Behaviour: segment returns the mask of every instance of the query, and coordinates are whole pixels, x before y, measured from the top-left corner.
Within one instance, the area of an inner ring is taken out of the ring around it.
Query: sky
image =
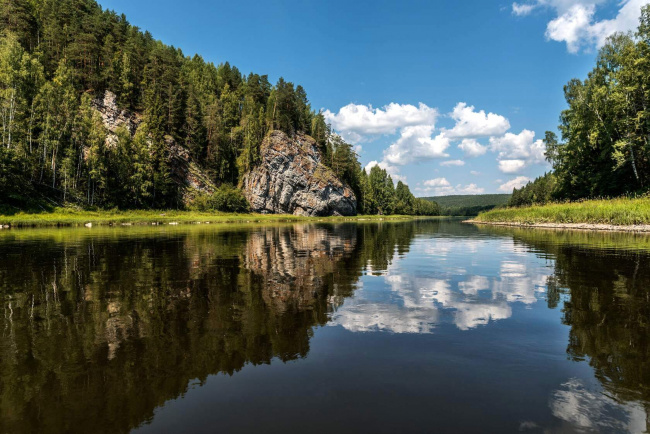
[[[593,67],[598,49],[611,33],[635,30],[642,6],[650,0],[522,0],[518,2],[494,0],[336,0],[318,1],[284,0],[214,1],[186,0],[98,0],[103,7],[126,15],[129,21],[169,45],[181,48],[186,55],[200,54],[205,60],[218,64],[228,61],[245,73],[267,74],[274,83],[279,77],[304,86],[314,110],[322,110],[335,131],[355,146],[364,168],[379,164],[397,180],[406,182],[416,196],[492,193],[507,193],[551,169],[544,159],[544,131],[557,131],[561,111],[566,108],[562,87],[572,78],[584,79]]]

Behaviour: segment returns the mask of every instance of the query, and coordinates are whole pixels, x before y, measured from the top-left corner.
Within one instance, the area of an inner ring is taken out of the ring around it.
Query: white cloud
[[[450,130],[446,132],[447,136],[454,139],[486,137],[500,135],[504,134],[510,127],[509,121],[505,117],[492,113],[487,113],[483,110],[476,112],[474,106],[468,106],[466,103],[462,102],[457,104],[450,116],[456,121],[455,126]]]
[[[445,167],[456,166],[464,166],[465,164],[466,163],[462,160],[450,160],[439,163],[441,164],[439,165]]]
[[[498,162],[498,166],[500,171],[507,174],[518,173],[524,168],[526,167],[526,161],[522,160],[502,160]]]
[[[564,14],[549,22],[547,26],[546,35],[548,39],[560,42],[566,42],[568,51],[572,53],[577,53],[581,45],[590,39],[589,32],[590,23],[595,12],[595,6],[591,5],[583,5],[577,4]]]
[[[494,152],[498,152],[499,169],[505,173],[517,173],[532,164],[545,164],[545,146],[542,140],[535,140],[535,132],[524,129],[520,134],[507,133],[501,137],[490,137],[490,149]]]
[[[411,126],[403,128],[399,137],[396,142],[391,145],[384,152],[384,159],[387,163],[397,165],[403,165],[418,161],[425,159],[442,158],[449,157],[445,152],[450,145],[450,140],[443,132],[433,137],[434,127],[427,125],[420,126]]]
[[[507,193],[511,193],[514,188],[520,188],[527,184],[527,183],[531,181],[530,178],[523,176],[519,176],[510,180],[499,186],[499,190]]]
[[[470,170],[470,174],[474,176],[478,176],[481,175],[481,172],[472,170],[471,172]]]
[[[436,178],[434,179],[428,180],[424,182],[424,185],[428,187],[445,187],[450,186],[450,184],[446,178]]]
[[[514,15],[521,16],[525,16],[529,14],[536,8],[536,4],[520,4],[516,2],[512,4],[512,11]]]
[[[617,32],[627,32],[635,29],[638,25],[641,7],[650,2],[646,0],[625,0],[618,2],[618,9],[615,17],[608,19],[596,20],[595,17],[599,6],[609,3],[613,3],[613,0],[537,0],[525,4],[513,3],[512,10],[515,15],[527,15],[534,9],[538,7],[544,7],[552,9],[555,13],[556,17],[547,24],[546,39],[566,43],[568,52],[576,53],[583,49],[589,49],[603,46],[607,38]]]
[[[424,182],[424,188],[420,187],[415,189],[418,193],[425,194],[433,194],[437,196],[442,196],[456,194],[480,194],[484,192],[484,188],[479,187],[474,183],[469,184],[464,186],[460,184],[453,186],[445,177],[428,180]]]
[[[356,141],[367,139],[368,136],[387,134],[394,134],[402,128],[411,126],[428,125],[434,127],[438,114],[437,109],[429,107],[422,103],[418,105],[391,103],[381,108],[374,108],[370,105],[349,104],[343,107],[336,114],[327,109],[324,113],[326,121],[330,123],[334,129],[348,139]]]
[[[482,145],[474,139],[463,139],[461,143],[457,147],[462,150],[467,157],[477,157],[483,155],[487,152],[487,147]]]
[[[456,188],[456,192],[462,194],[480,194],[485,192],[484,188],[478,187],[474,182],[463,187],[457,186]]]

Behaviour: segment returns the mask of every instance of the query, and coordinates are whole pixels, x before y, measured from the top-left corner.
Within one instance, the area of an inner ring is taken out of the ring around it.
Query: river
[[[644,432],[650,427],[650,239],[649,235],[477,227],[453,219],[371,223],[266,225],[226,225],[12,230],[0,232],[0,302],[3,308],[0,341],[0,433],[110,433],[307,432],[311,433]]]

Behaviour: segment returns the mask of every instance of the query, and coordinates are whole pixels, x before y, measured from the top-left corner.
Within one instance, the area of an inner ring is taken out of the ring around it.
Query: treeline
[[[553,172],[549,172],[535,179],[519,189],[514,189],[511,197],[508,203],[509,206],[524,206],[538,204],[540,205],[548,203],[561,198],[557,191],[557,180],[555,175]]]
[[[361,195],[359,200],[361,212],[365,214],[375,214],[386,215],[390,214],[407,215],[435,216],[440,214],[440,209],[437,203],[414,197],[409,188],[406,184],[399,180],[395,187],[391,176],[383,169],[378,166],[373,166],[368,175],[365,170],[361,170],[360,175]]]
[[[584,81],[573,79],[564,87],[565,97],[569,107],[560,116],[561,142],[553,132],[547,132],[545,139],[547,160],[553,165],[553,172],[545,175],[514,192],[510,205],[524,205],[544,203],[553,200],[570,200],[599,197],[614,197],[632,194],[646,194],[650,186],[650,6],[643,6],[639,26],[635,34],[617,34],[609,38],[598,54],[595,67]]]
[[[508,204],[511,194],[479,194],[477,195],[455,195],[431,197],[422,198],[427,200],[436,202],[440,207],[440,215],[451,216],[476,216],[481,212],[488,211],[496,207]]]
[[[183,206],[178,182],[174,182],[169,150],[172,142],[185,147],[215,185],[220,186],[216,198],[202,198],[201,207],[219,207],[223,202],[241,204],[241,193],[235,189],[244,174],[260,162],[260,145],[266,134],[273,130],[281,130],[290,135],[300,131],[314,137],[319,145],[323,162],[354,188],[364,209],[382,212],[392,210],[378,190],[367,190],[356,154],[351,146],[332,134],[322,114],[313,110],[302,86],[280,79],[273,85],[266,76],[252,73],[246,76],[228,63],[217,65],[204,61],[200,56],[187,57],[181,50],[154,39],[151,34],[129,24],[125,16],[104,10],[93,0],[0,0],[0,120],[2,124],[2,142],[0,148],[0,203],[23,207],[33,197],[46,197],[58,203],[70,202],[85,206],[131,208],[179,208]],[[106,130],[99,115],[93,108],[93,100],[104,95],[106,89],[116,94],[119,107],[142,115],[136,131],[120,130],[111,146],[106,145]],[[409,200],[403,209],[415,209]]]

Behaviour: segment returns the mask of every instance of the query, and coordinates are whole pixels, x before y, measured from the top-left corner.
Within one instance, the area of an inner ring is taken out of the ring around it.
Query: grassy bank
[[[529,224],[552,223],[564,224],[575,223],[621,225],[645,225],[650,224],[650,198],[630,199],[623,198],[607,200],[593,200],[570,203],[562,203],[516,208],[501,208],[482,213],[473,220],[487,223],[494,222]]]
[[[184,224],[211,223],[283,222],[314,221],[363,221],[402,220],[416,218],[408,216],[375,216],[335,217],[305,217],[289,215],[237,214],[213,212],[183,211],[138,210],[126,211],[86,211],[57,208],[50,212],[34,213],[21,212],[13,214],[0,215],[0,226],[21,227],[37,227],[80,226],[88,225],[97,226],[120,225]]]

